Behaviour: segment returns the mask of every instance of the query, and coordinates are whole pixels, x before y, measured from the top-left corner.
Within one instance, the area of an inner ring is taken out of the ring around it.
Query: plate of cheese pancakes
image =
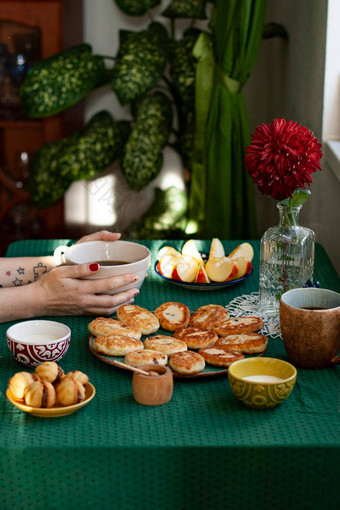
[[[89,348],[93,355],[108,364],[114,365],[118,360],[120,368],[130,369],[130,367],[140,368],[146,365],[161,365],[170,367],[175,378],[185,379],[214,377],[226,374],[231,363],[249,356],[262,356],[265,352],[268,340],[266,336],[259,333],[264,324],[259,317],[243,317],[231,318],[226,308],[220,305],[210,304],[200,307],[192,313],[185,304],[177,302],[164,302],[152,312],[135,304],[122,305],[118,310],[116,318],[97,317],[89,325]]]

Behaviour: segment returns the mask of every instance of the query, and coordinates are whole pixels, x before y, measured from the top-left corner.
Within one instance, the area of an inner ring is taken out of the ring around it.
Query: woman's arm
[[[53,256],[43,256],[39,257],[12,257],[0,258],[0,287],[17,287],[31,283],[37,280],[41,276],[49,271],[56,266],[56,264]],[[120,239],[120,234],[103,230],[83,237],[77,241],[79,243],[98,240],[111,242]]]
[[[41,276],[56,266],[55,261],[53,256],[46,256],[42,257],[6,257],[0,259],[0,287],[19,287],[34,282]]]
[[[78,265],[57,267],[44,274],[37,280],[29,285],[0,289],[0,322],[44,316],[77,315],[112,315],[120,305],[134,302],[134,296],[140,292],[135,288],[114,295],[104,294],[123,286],[137,281],[138,275],[128,274],[99,279],[79,279],[98,272],[100,266],[96,264],[82,264]]]
[[[136,274],[128,274],[99,279],[81,279],[98,271],[100,266],[96,263],[55,267],[54,256],[46,257],[8,258],[0,259],[0,283],[3,287],[0,291],[0,322],[44,316],[73,315],[91,314],[96,315],[112,315],[122,304],[133,303],[135,295],[140,291],[135,288],[112,295],[106,293],[139,280]],[[102,231],[81,238],[77,243],[96,240],[114,241],[120,238],[120,234]]]

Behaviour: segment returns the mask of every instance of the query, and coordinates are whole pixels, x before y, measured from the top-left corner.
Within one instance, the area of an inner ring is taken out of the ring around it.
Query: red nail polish
[[[98,270],[99,268],[99,264],[97,263],[92,263],[91,265],[90,263],[89,269],[94,272]]]

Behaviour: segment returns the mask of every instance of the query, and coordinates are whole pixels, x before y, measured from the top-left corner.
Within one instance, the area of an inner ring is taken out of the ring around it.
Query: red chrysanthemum
[[[312,173],[320,169],[320,160],[322,156],[321,145],[308,129],[293,121],[287,121],[283,119],[274,119],[273,124],[262,124],[256,128],[251,138],[251,143],[246,149],[245,165],[250,176],[263,194],[271,195],[275,199],[281,200],[292,196],[293,191],[299,188],[303,189],[312,182]]]

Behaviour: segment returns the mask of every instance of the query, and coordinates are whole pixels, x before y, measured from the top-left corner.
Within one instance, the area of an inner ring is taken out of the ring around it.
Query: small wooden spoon
[[[114,360],[115,361],[110,362],[114,365],[120,368],[126,369],[134,372],[139,373],[143,375],[150,376],[159,375],[157,372],[153,371],[145,371],[141,369],[134,367],[118,361]]]

